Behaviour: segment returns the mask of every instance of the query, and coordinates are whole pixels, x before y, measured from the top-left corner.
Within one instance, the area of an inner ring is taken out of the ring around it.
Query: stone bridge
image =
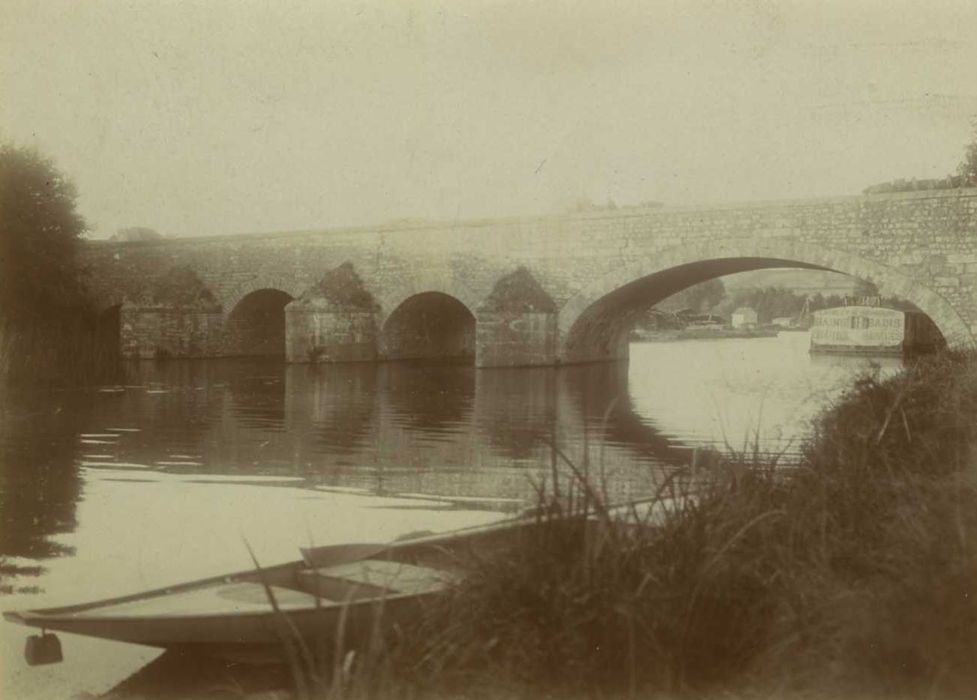
[[[952,347],[974,346],[977,335],[977,188],[825,199],[690,207],[628,208],[548,217],[436,223],[403,223],[351,229],[192,238],[146,242],[91,242],[84,253],[92,285],[107,316],[118,315],[123,353],[136,357],[183,356],[284,355],[292,362],[324,362],[435,357],[474,357],[477,366],[549,365],[625,358],[633,318],[648,306],[695,283],[726,274],[758,269],[792,267],[838,271],[875,283],[883,294],[904,298],[929,315]]]

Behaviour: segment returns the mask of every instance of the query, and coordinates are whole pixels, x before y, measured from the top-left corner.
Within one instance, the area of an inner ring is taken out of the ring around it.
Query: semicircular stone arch
[[[929,316],[939,329],[950,347],[963,348],[975,346],[975,340],[966,323],[947,300],[921,282],[898,270],[845,251],[834,250],[791,239],[754,238],[749,239],[715,240],[678,246],[637,258],[592,282],[566,301],[559,313],[560,358],[567,362],[609,359],[627,356],[623,338],[639,311],[689,286],[719,276],[758,269],[792,267],[835,271],[874,283],[883,295],[900,297],[912,303]]]
[[[451,272],[421,272],[410,272],[385,286],[383,290],[374,294],[381,307],[377,320],[379,328],[383,328],[390,316],[410,298],[425,293],[439,293],[456,299],[473,313],[483,301],[482,297],[474,292]]]
[[[476,319],[472,308],[456,297],[439,291],[422,291],[408,297],[387,316],[380,327],[379,344],[379,353],[382,358],[391,360],[414,359],[461,359],[474,360]]]
[[[286,356],[286,329],[285,308],[294,298],[286,292],[272,288],[262,288],[246,295],[232,308],[225,311],[222,333],[222,356]]]
[[[257,277],[235,285],[219,295],[225,315],[230,315],[244,299],[254,293],[264,290],[273,290],[285,293],[294,298],[298,298],[308,285],[304,285],[293,276],[281,275],[271,275],[267,276]]]

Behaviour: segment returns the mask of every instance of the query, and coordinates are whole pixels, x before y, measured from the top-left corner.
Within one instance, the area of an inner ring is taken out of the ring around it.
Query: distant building
[[[794,321],[792,317],[778,317],[771,320],[771,325],[783,328],[789,328],[794,325]]]
[[[748,307],[739,307],[731,314],[731,324],[733,328],[743,328],[757,325],[758,318],[756,311]]]

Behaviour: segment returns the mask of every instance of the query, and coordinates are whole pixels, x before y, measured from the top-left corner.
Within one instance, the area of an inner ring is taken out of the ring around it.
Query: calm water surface
[[[390,538],[417,529],[444,529],[490,520],[531,500],[534,485],[548,474],[553,443],[579,463],[604,466],[615,499],[646,493],[655,477],[688,462],[691,448],[706,444],[739,450],[757,440],[764,451],[794,451],[814,416],[864,371],[896,372],[900,360],[809,357],[807,333],[782,333],[779,337],[632,345],[630,362],[553,369],[479,370],[462,365],[393,364],[308,367],[258,360],[188,361],[131,365],[126,387],[2,396],[0,416],[0,608],[44,606],[106,596],[246,567],[245,539],[266,563],[294,559],[301,544]],[[66,664],[27,670],[19,658],[24,629],[0,622],[0,696],[52,697],[105,690],[159,653],[150,649],[64,637]]]

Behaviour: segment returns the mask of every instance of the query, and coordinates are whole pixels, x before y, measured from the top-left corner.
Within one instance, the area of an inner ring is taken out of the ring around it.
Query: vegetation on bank
[[[100,325],[88,295],[78,257],[79,246],[87,225],[75,209],[77,192],[72,182],[47,159],[34,150],[0,144],[0,382],[64,385],[104,381],[117,375],[117,350]]]
[[[728,320],[736,308],[747,307],[757,312],[758,322],[762,325],[770,324],[776,318],[789,318],[802,321],[812,312],[845,305],[846,297],[838,294],[825,295],[820,292],[810,295],[779,286],[751,287],[740,288],[728,292],[719,278],[690,287],[670,297],[663,302],[648,309],[636,321],[636,328],[646,330],[659,330],[684,327],[688,316],[683,319],[679,312],[689,310],[697,314],[709,314]],[[859,280],[854,291],[854,297],[878,297],[878,289],[870,283]],[[913,305],[896,298],[886,297],[879,299],[882,306],[906,310],[915,309]]]
[[[75,209],[76,187],[51,162],[34,150],[0,144],[0,284],[0,314],[6,321],[27,322],[39,314],[82,304],[85,296],[79,273],[77,256],[80,239],[87,226]]]
[[[342,657],[333,668],[302,675],[303,697],[793,697],[964,698],[977,686],[977,419],[977,358],[947,354],[925,359],[895,378],[883,381],[867,376],[818,420],[798,464],[786,470],[767,463],[715,461],[692,480],[672,481],[660,490],[666,518],[656,525],[635,512],[625,519],[608,519],[600,490],[582,476],[559,495],[541,490],[542,526],[502,556],[471,555],[469,580],[409,630],[395,630],[366,649]],[[562,517],[585,512],[604,522],[595,535]]]
[[[973,137],[970,143],[965,146],[964,156],[958,166],[956,174],[947,175],[943,178],[923,179],[898,179],[868,187],[863,190],[863,194],[873,194],[933,190],[943,190],[970,187],[977,187],[977,118],[972,122],[973,130]]]

